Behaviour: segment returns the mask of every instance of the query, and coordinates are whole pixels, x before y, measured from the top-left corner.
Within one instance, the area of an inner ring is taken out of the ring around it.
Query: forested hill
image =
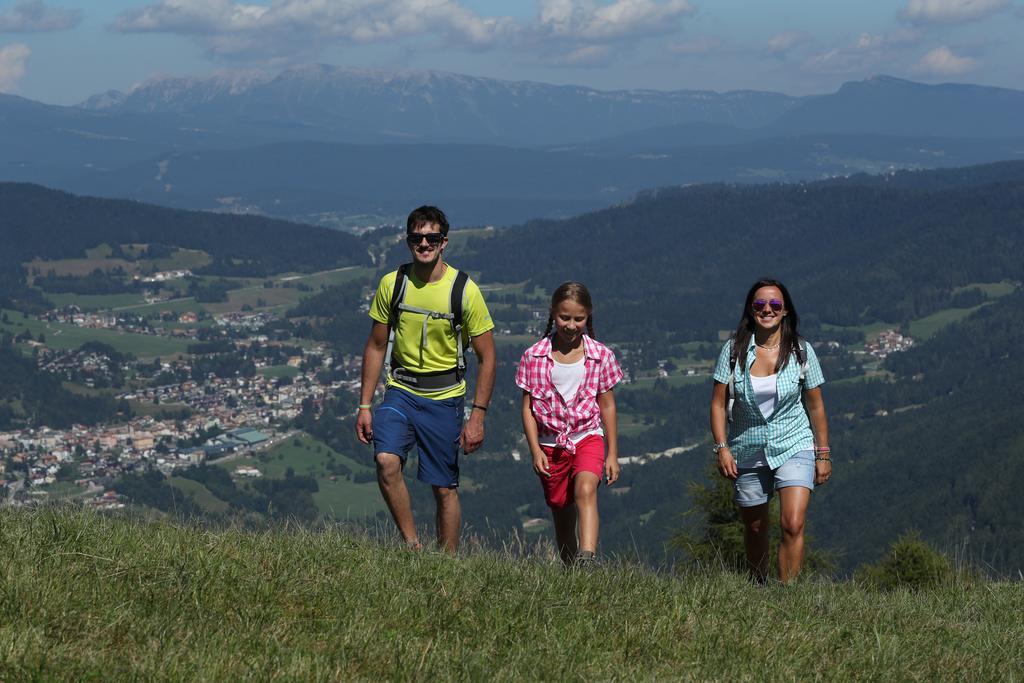
[[[285,271],[308,271],[370,262],[365,247],[353,236],[335,231],[260,217],[174,210],[129,201],[80,197],[30,184],[0,183],[0,262],[0,302],[24,294],[20,264],[37,257],[51,259],[83,257],[86,249],[100,244],[155,243],[205,251],[215,259],[205,270],[210,273],[260,276]]]
[[[652,191],[624,205],[562,221],[536,221],[499,232],[496,237],[474,239],[459,264],[480,272],[484,279],[506,282],[528,281],[547,290],[570,277],[589,283],[598,303],[599,328],[611,339],[707,339],[716,330],[734,327],[739,312],[737,305],[752,280],[768,273],[782,279],[799,295],[799,308],[809,314],[808,321],[848,325],[880,321],[899,323],[949,306],[955,288],[972,283],[1024,278],[1024,162],[989,167],[990,184],[950,188],[939,171],[912,174],[916,185],[924,187],[935,177],[936,190],[825,181],[820,183],[758,186],[710,185]]]
[[[1024,532],[1020,524],[1020,495],[1024,482],[1021,458],[1024,445],[1024,412],[1018,399],[1024,378],[1024,358],[1019,351],[1019,337],[1024,325],[1024,292],[1020,291],[983,308],[961,323],[950,326],[919,347],[889,357],[885,364],[896,380],[826,386],[832,412],[833,443],[839,458],[836,481],[825,490],[814,522],[817,535],[829,546],[843,549],[848,560],[870,558],[891,539],[894,529],[917,528],[928,538],[966,557],[1003,571],[1018,572],[1024,565]]]

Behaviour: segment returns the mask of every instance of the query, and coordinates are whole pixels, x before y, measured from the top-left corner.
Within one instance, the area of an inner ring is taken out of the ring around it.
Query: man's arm
[[[371,405],[383,364],[387,346],[388,329],[386,324],[374,321],[363,353],[361,373],[360,405]],[[356,426],[357,437],[362,443],[367,444],[371,442],[373,434],[372,423],[372,409],[359,408],[357,417]]]
[[[479,406],[488,407],[490,402],[495,380],[496,370],[496,356],[492,330],[488,331],[471,339],[471,344],[478,358],[478,370],[473,403]],[[470,453],[479,448],[484,438],[484,425],[485,411],[475,407],[471,413],[469,419],[464,426],[460,438],[460,443],[465,453]]]

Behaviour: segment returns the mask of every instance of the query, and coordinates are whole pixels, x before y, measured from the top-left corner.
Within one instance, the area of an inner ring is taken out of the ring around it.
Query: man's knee
[[[394,481],[402,476],[402,463],[401,458],[397,455],[389,453],[377,453],[375,457],[378,478],[388,482]]]
[[[435,498],[439,504],[450,504],[458,501],[458,489],[454,487],[445,487],[432,485],[432,488]]]

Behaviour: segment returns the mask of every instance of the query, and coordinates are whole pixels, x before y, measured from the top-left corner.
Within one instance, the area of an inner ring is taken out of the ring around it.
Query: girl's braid
[[[551,334],[553,327],[553,316],[549,315],[549,317],[545,331],[541,338],[547,337]]]

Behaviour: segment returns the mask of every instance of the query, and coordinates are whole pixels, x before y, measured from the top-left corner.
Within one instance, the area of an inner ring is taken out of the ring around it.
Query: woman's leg
[[[769,503],[764,503],[758,505],[740,508],[740,514],[744,527],[744,542],[746,559],[748,570],[752,579],[759,583],[764,583],[768,580],[769,564],[770,522],[769,517]]]
[[[597,502],[597,490],[600,480],[598,476],[591,472],[583,471],[576,475],[573,482],[575,499],[578,515],[579,550],[596,553],[598,541],[599,521]]]
[[[556,544],[561,561],[567,566],[571,565],[577,553],[577,538],[576,534],[577,518],[577,512],[575,504],[570,503],[562,508],[551,508],[555,530]]]
[[[804,528],[810,497],[810,490],[801,486],[790,486],[779,489],[781,514],[780,512],[780,522],[782,534],[778,558],[779,562],[780,580],[785,584],[797,577],[801,570],[804,554]]]

